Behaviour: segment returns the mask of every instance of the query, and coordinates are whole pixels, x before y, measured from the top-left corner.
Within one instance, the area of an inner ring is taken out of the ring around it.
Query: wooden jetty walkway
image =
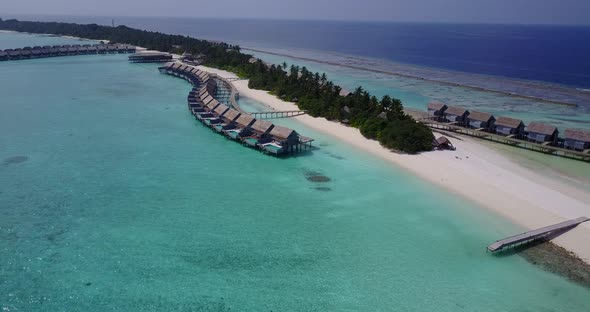
[[[298,116],[306,114],[306,111],[294,110],[290,111],[273,111],[257,112],[253,112],[251,113],[254,117],[262,119],[263,119],[286,118]]]
[[[495,242],[488,246],[487,250],[493,253],[508,248],[518,245],[547,238],[552,234],[562,231],[568,230],[577,226],[582,223],[590,220],[590,218],[584,217],[580,217],[575,219],[544,227],[506,238]]]

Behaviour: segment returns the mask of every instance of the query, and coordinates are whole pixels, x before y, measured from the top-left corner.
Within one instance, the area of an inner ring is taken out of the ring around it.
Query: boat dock
[[[22,60],[31,59],[55,57],[81,55],[104,54],[112,54],[135,53],[137,49],[135,46],[124,44],[85,44],[81,45],[65,45],[24,47],[24,48],[0,50],[0,61]]]
[[[584,222],[590,220],[590,218],[584,217],[580,217],[575,219],[544,227],[506,238],[495,242],[488,246],[487,250],[493,253],[499,251],[515,246],[549,238],[553,234],[559,233],[571,229]]]
[[[159,68],[160,72],[184,79],[191,83],[193,87],[187,98],[189,110],[194,117],[208,127],[229,139],[240,142],[244,145],[258,149],[264,153],[279,156],[295,153],[312,148],[313,139],[300,135],[294,130],[261,119],[257,119],[252,115],[240,109],[237,100],[238,96],[237,92],[231,83],[223,78],[200,70],[195,67],[176,62],[167,64]]]

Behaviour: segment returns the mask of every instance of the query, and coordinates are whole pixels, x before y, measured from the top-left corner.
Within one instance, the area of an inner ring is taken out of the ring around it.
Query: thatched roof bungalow
[[[527,137],[529,141],[543,144],[548,142],[554,145],[557,141],[559,132],[555,126],[539,122],[532,122],[526,127],[527,133],[528,131]]]
[[[585,129],[578,129],[570,128],[565,130],[564,135],[565,136],[564,145],[565,148],[580,151],[584,151],[590,149],[590,131]]]
[[[492,114],[483,112],[471,111],[467,117],[467,125],[472,128],[478,129],[482,129],[488,131],[493,131],[496,118]]]
[[[8,53],[0,50],[0,61],[4,61],[8,60]]]
[[[502,135],[510,136],[511,135],[518,137],[522,137],[524,134],[524,130],[525,126],[523,120],[506,117],[501,116],[496,119],[495,124],[496,133]]]

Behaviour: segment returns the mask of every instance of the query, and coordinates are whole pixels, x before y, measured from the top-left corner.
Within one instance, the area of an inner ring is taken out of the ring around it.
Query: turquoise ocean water
[[[101,56],[81,56],[0,63],[0,281],[0,308],[7,311],[257,311],[589,311],[590,291],[535,266],[517,256],[497,257],[486,254],[485,246],[497,238],[523,230],[481,208],[426,183],[390,165],[287,119],[278,121],[316,139],[316,149],[299,157],[276,159],[227,140],[199,124],[186,110],[186,96],[191,86],[182,80],[157,73],[156,65],[128,64],[125,54]],[[72,42],[66,39],[0,33],[0,47],[35,45],[42,40]],[[323,183],[309,182],[308,175],[324,175],[331,181]],[[249,109],[258,109],[260,104],[244,98],[240,102]]]

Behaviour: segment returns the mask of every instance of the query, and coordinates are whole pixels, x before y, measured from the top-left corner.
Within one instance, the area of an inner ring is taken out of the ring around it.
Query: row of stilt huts
[[[428,104],[428,118],[435,121],[492,133],[503,136],[550,146],[561,147],[567,149],[584,152],[590,152],[590,131],[583,129],[565,129],[563,138],[559,136],[559,131],[557,127],[552,125],[539,122],[532,122],[526,126],[523,120],[500,116],[497,117],[489,113],[468,110],[464,108],[455,106],[450,106],[440,102],[432,102]]]
[[[131,45],[123,44],[84,44],[82,45],[66,45],[44,46],[24,47],[24,48],[0,50],[0,61],[16,60],[42,58],[63,56],[95,54],[136,53],[136,47]]]
[[[257,120],[247,113],[241,112],[232,107],[219,102],[216,98],[217,81],[213,75],[182,63],[169,63],[159,68],[160,72],[182,78],[190,82],[194,86],[187,98],[188,108],[194,117],[213,130],[231,139],[273,155],[282,155],[297,152],[311,147],[313,139],[302,136],[292,129],[277,125],[265,120]]]

